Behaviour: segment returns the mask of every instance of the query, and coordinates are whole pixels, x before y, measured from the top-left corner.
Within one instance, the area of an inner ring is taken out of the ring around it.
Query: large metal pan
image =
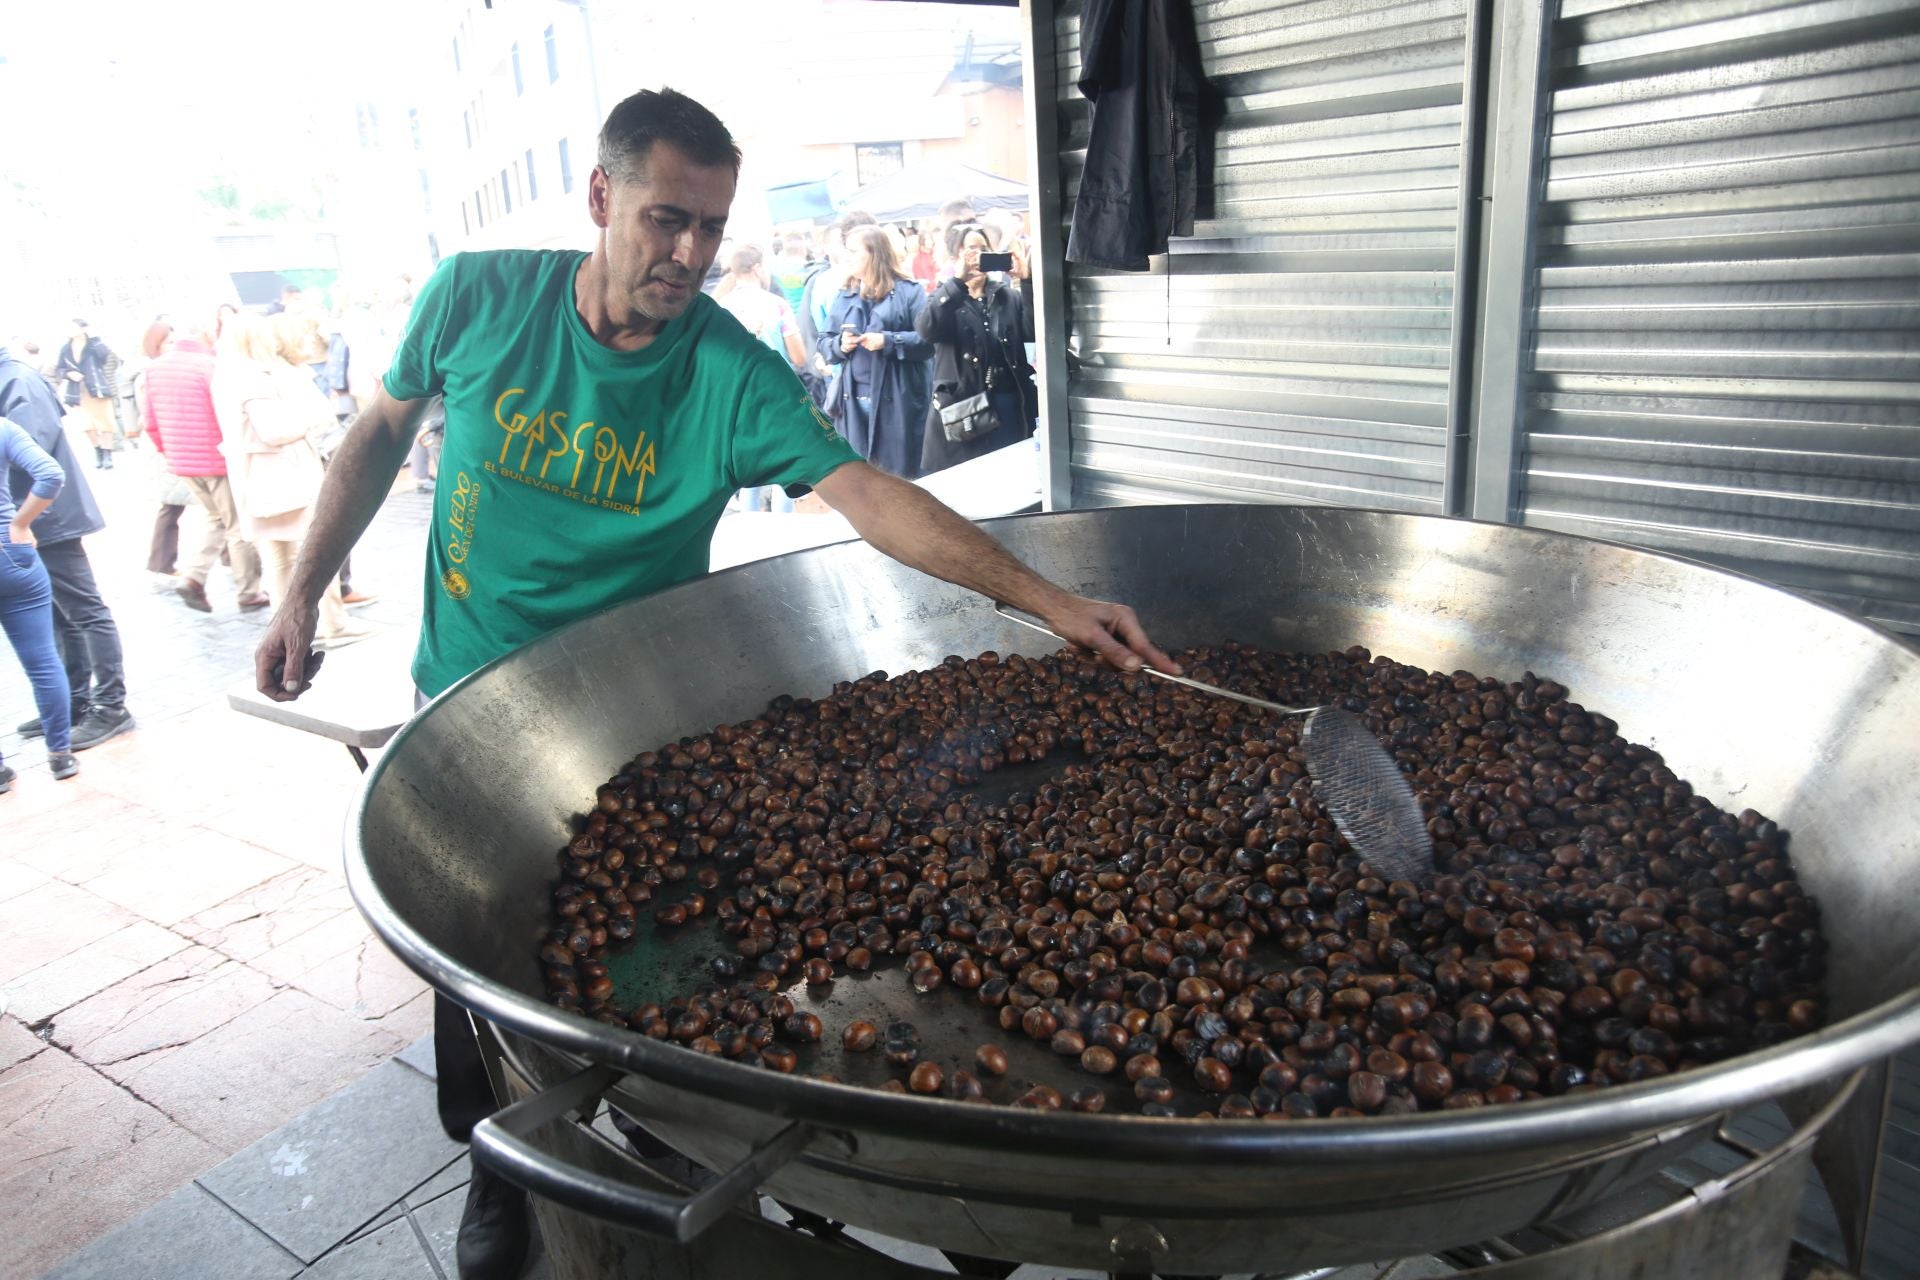
[[[751,1178],[788,1203],[947,1249],[1067,1265],[1203,1272],[1368,1259],[1435,1249],[1544,1220],[1665,1163],[1724,1109],[1825,1083],[1920,1036],[1920,788],[1920,655],[1890,635],[1798,596],[1690,562],[1556,533],[1423,517],[1314,508],[1201,506],[1122,509],[1009,519],[988,526],[1016,553],[1064,586],[1134,604],[1158,640],[1173,645],[1233,638],[1308,651],[1359,645],[1434,669],[1555,677],[1724,806],[1760,808],[1790,830],[1798,875],[1820,901],[1829,938],[1832,1025],[1812,1036],[1696,1072],[1574,1098],[1477,1111],[1358,1121],[1233,1124],[1021,1112],[874,1093],[705,1058],[548,1007],[534,959],[558,849],[596,785],[641,748],[753,714],[778,693],[814,694],[871,669],[903,670],[990,648],[1041,653],[1045,643],[998,618],[985,600],[901,568],[860,544],[827,548],[742,567],[611,610],[504,658],[456,687],[405,728],[370,774],[347,840],[353,894],[380,934],[436,987],[517,1036],[529,1074],[547,1080],[595,1062],[633,1074],[581,1082],[580,1097],[611,1084],[613,1101],[707,1163],[723,1169],[761,1148]],[[518,1160],[525,1153],[490,1131],[488,1152],[545,1191],[684,1234],[701,1215]]]

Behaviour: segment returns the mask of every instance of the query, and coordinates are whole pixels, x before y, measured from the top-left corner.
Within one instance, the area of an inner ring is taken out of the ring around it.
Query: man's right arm
[[[355,421],[331,462],[285,600],[281,601],[256,654],[256,682],[261,693],[274,701],[291,701],[304,692],[319,667],[321,655],[310,651],[318,620],[318,602],[344,560],[386,498],[411,446],[427,400],[395,401],[383,388]]]

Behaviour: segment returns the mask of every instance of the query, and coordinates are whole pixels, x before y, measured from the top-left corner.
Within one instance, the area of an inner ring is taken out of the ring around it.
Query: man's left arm
[[[843,464],[813,486],[822,499],[845,517],[864,540],[903,564],[1039,616],[1057,635],[1094,652],[1115,667],[1131,672],[1146,663],[1175,675],[1181,669],[1149,640],[1132,610],[1128,606],[1077,596],[1052,584],[1015,558],[991,537],[920,488],[858,461]]]

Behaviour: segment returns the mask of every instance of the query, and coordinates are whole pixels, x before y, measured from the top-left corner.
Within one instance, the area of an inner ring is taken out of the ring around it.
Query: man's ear
[[[588,189],[589,216],[597,227],[604,229],[610,225],[610,203],[612,187],[612,180],[604,166],[596,164],[589,176]]]

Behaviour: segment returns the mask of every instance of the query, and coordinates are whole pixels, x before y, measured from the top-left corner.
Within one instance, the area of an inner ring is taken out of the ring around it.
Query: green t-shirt
[[[605,607],[705,574],[713,531],[732,492],[755,485],[811,486],[857,456],[821,414],[787,365],[703,294],[639,352],[614,351],[595,341],[574,308],[573,280],[585,255],[571,250],[458,253],[441,264],[422,290],[386,378],[386,390],[401,401],[443,394],[446,420],[427,564],[422,630],[412,672],[419,688],[431,696],[508,651]]]

